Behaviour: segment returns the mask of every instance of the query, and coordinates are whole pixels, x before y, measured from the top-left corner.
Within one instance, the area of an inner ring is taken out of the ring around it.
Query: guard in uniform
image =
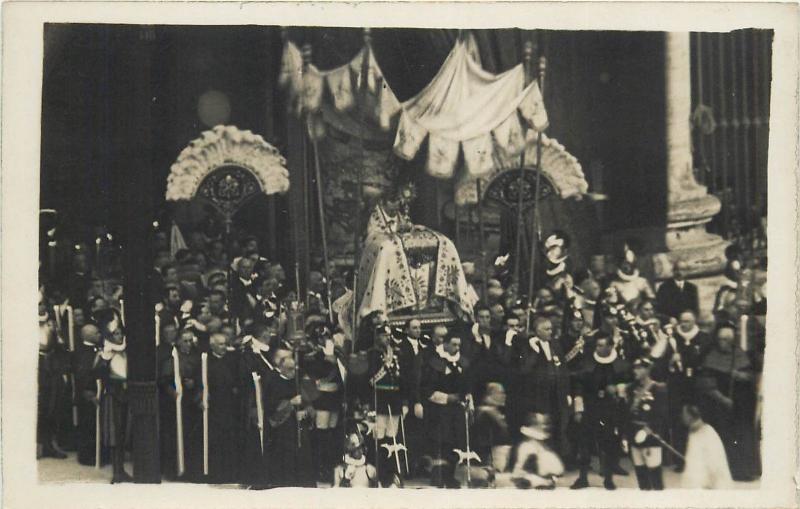
[[[131,478],[124,469],[125,448],[125,435],[128,415],[127,384],[127,365],[126,340],[119,317],[111,310],[106,310],[98,317],[104,340],[104,346],[98,358],[95,368],[103,383],[104,391],[101,402],[102,408],[102,436],[104,445],[110,448],[113,471],[112,483],[129,482]]]
[[[433,436],[433,446],[432,451],[441,466],[439,475],[432,475],[432,485],[440,487],[457,487],[461,485],[454,479],[454,472],[459,458],[453,453],[455,448],[466,452],[466,411],[473,407],[471,392],[469,365],[468,361],[460,355],[461,338],[451,337],[434,349],[433,355],[428,356],[421,368],[421,397],[430,403],[426,409],[428,421],[428,430]]]
[[[377,443],[378,457],[375,459],[382,486],[402,485],[402,472],[398,470],[394,455],[402,457],[402,453],[393,446],[399,439],[399,422],[404,413],[408,412],[407,389],[403,384],[401,373],[401,365],[400,350],[393,345],[391,328],[382,327],[375,331],[376,345],[369,352],[369,384],[373,391],[373,409],[376,413],[375,438]]]
[[[588,473],[593,449],[598,451],[605,489],[612,490],[616,488],[613,477],[618,460],[621,427],[622,423],[618,417],[621,411],[619,393],[628,378],[629,366],[618,354],[606,333],[598,332],[594,339],[594,353],[586,358],[582,369],[573,380],[574,419],[576,430],[578,461],[580,471],[578,479],[572,484],[572,489],[588,488]]]
[[[638,358],[633,363],[634,382],[628,385],[626,392],[628,407],[627,439],[639,486],[643,490],[662,490],[664,486],[662,472],[662,444],[657,438],[663,436],[666,429],[668,405],[666,384],[654,381],[650,376],[652,361],[647,358]]]
[[[315,382],[319,392],[319,397],[312,402],[315,412],[315,443],[318,454],[318,459],[317,463],[319,467],[318,478],[322,481],[330,483],[333,479],[333,471],[341,456],[340,439],[336,432],[344,400],[343,377],[335,350],[331,332],[327,325],[319,324],[311,331],[310,338],[314,347],[304,358],[306,371]]]

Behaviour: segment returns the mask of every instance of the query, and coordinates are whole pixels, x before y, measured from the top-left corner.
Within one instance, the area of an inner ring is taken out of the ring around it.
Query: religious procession
[[[113,482],[210,483],[256,490],[286,487],[594,489],[732,488],[758,484],[761,473],[761,379],[766,339],[766,210],[755,210],[750,194],[767,193],[758,183],[758,156],[719,182],[702,172],[699,184],[692,167],[708,165],[716,145],[689,127],[693,105],[705,100],[689,53],[711,47],[704,35],[662,33],[653,42],[663,56],[667,111],[661,115],[668,142],[659,177],[666,214],[659,244],[625,224],[651,220],[646,203],[628,198],[647,184],[628,177],[601,186],[602,165],[589,172],[551,133],[565,118],[563,100],[572,98],[557,48],[565,41],[589,44],[580,34],[517,30],[373,30],[265,29],[254,36],[270,41],[269,67],[274,74],[272,138],[235,127],[236,112],[222,93],[202,95],[197,112],[209,128],[164,151],[165,170],[115,183],[124,192],[118,216],[101,223],[45,193],[40,218],[40,256],[37,457],[42,465],[76,464]],[[440,52],[426,80],[413,95],[397,67],[411,40]],[[152,48],[164,37],[179,47],[179,58],[201,50],[202,29],[152,28],[119,39]],[[324,41],[344,40],[337,51],[358,47],[341,66]],[[159,52],[125,65],[159,70]],[[759,49],[759,32],[724,35]],[[136,113],[151,122],[168,118],[157,103],[150,113]],[[755,128],[740,140],[759,147]],[[171,86],[154,81],[154,97]],[[579,159],[603,158],[587,149]],[[740,196],[724,194],[732,182]],[[506,58],[490,58],[499,47]]]

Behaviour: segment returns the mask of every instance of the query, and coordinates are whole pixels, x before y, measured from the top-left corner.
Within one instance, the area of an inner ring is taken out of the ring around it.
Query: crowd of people
[[[697,288],[683,277],[681,264],[658,287],[638,273],[636,255],[628,248],[613,265],[605,255],[592,256],[587,267],[572,271],[560,234],[550,235],[544,245],[548,261],[532,300],[522,296],[501,256],[486,275],[466,270],[479,298],[469,319],[430,324],[422,315],[398,324],[378,311],[360,320],[355,338],[340,326],[331,305],[352,288],[352,273],[335,267],[314,266],[303,290],[279,263],[264,258],[255,237],[246,237],[228,246],[220,240],[192,234],[188,247],[172,252],[166,231],[155,232],[153,303],[156,323],[161,471],[166,480],[209,483],[235,483],[254,488],[290,486],[387,487],[422,479],[436,487],[482,486],[553,489],[565,471],[578,471],[573,490],[591,486],[592,458],[597,457],[603,488],[615,489],[615,477],[630,475],[619,461],[629,455],[640,489],[664,489],[663,467],[681,470],[684,487],[720,488],[732,480],[754,480],[760,475],[759,382],[763,363],[765,298],[752,288],[746,260],[733,248],[710,320],[698,323],[700,309]],[[77,462],[86,465],[113,464],[113,482],[128,481],[124,458],[130,446],[126,385],[127,366],[123,288],[97,276],[88,247],[78,244],[60,277],[42,279],[40,304],[38,456],[65,458],[64,448],[77,451]]]

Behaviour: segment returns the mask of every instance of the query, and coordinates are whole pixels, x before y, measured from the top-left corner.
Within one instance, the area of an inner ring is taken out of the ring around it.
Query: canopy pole
[[[363,30],[364,54],[361,70],[361,81],[359,95],[361,99],[360,107],[361,155],[361,164],[357,166],[356,204],[354,231],[353,290],[353,315],[352,320],[353,342],[354,346],[358,338],[359,321],[358,316],[359,309],[358,304],[359,265],[361,248],[360,241],[361,214],[363,206],[363,165],[365,146],[365,129],[366,115],[364,106],[368,89],[368,76],[371,53],[371,30],[366,26]]]
[[[326,304],[328,311],[329,324],[334,325],[334,320],[331,299],[331,286],[329,270],[329,257],[326,228],[326,219],[325,208],[323,198],[323,190],[321,168],[319,155],[318,142],[316,137],[312,136],[312,129],[310,112],[303,111],[306,129],[306,135],[311,140],[314,163],[317,197],[317,202],[320,226],[320,233],[321,237],[324,268],[324,276],[326,288]],[[310,62],[312,51],[311,45],[307,44],[304,48],[304,65],[305,63],[306,52]]]
[[[304,233],[307,247],[307,254],[310,249],[312,232],[311,231],[310,210],[311,206],[310,201],[308,151],[308,140],[311,136],[308,123],[304,123],[304,132],[301,137],[302,142],[303,180],[302,205],[306,228]],[[304,43],[301,50],[302,58],[302,68],[303,78],[306,74],[311,60],[311,45],[308,43]],[[306,284],[301,285],[299,280],[297,286],[302,289],[303,295],[297,295],[298,301],[304,302],[307,310],[309,307],[309,292]],[[305,102],[305,89],[300,98],[301,104],[301,108],[300,112],[302,116],[307,118],[307,114]],[[304,269],[309,269],[306,265]]]
[[[520,278],[522,250],[521,244],[522,240],[523,216],[523,194],[522,189],[523,185],[524,165],[524,150],[523,153],[523,163],[520,167],[517,183],[517,191],[518,195],[517,206],[517,217],[516,224],[517,232],[515,246],[515,252],[514,275],[513,280],[516,285],[518,294],[521,291]],[[533,51],[533,43],[526,40],[524,48],[525,88],[529,85],[532,80],[531,62]]]
[[[540,191],[542,168],[541,164],[543,135],[542,131],[538,131],[537,136],[536,155],[537,153],[536,170],[537,168],[536,178],[535,199],[534,204],[530,260],[528,287],[528,310],[532,308],[534,298],[533,294],[535,277],[536,260],[538,253],[538,247],[541,237],[539,219],[539,203],[541,195]],[[546,56],[539,56],[538,79],[538,84],[542,97],[544,93],[544,82],[546,67]]]
[[[461,222],[459,216],[459,206],[457,202],[457,186],[454,178],[453,193],[453,212],[455,227],[455,246],[457,251],[459,251],[461,244]]]
[[[482,274],[482,298],[486,301],[488,294],[488,274],[486,264],[485,237],[484,233],[483,206],[483,202],[481,184],[481,178],[476,178],[477,204],[478,219],[479,235],[479,245],[480,267]]]

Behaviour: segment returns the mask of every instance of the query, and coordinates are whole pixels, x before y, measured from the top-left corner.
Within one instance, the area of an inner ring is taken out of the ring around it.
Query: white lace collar
[[[694,339],[700,331],[699,327],[695,324],[687,333],[677,328],[676,331],[687,343]]]
[[[346,454],[344,460],[345,464],[349,465],[350,466],[362,466],[366,464],[366,459],[365,455],[361,454],[363,455],[358,459],[353,458],[348,454]]]
[[[599,356],[597,352],[594,352],[593,356],[594,360],[600,364],[611,364],[617,359],[618,355],[616,349],[612,349],[611,353],[608,357],[603,357]]]
[[[546,272],[549,276],[553,276],[558,274],[564,271],[565,269],[565,262],[562,260],[565,260],[565,257],[560,259],[561,260],[557,265],[550,269],[547,269]]]
[[[444,346],[443,344],[436,347],[436,351],[439,356],[451,363],[457,363],[460,359],[460,354],[461,356],[460,350],[457,354],[453,355],[449,353],[444,350]]]
[[[617,269],[617,277],[622,280],[626,282],[630,282],[635,280],[639,278],[639,271],[638,269],[634,269],[633,273],[629,275],[624,273],[621,269]]]

